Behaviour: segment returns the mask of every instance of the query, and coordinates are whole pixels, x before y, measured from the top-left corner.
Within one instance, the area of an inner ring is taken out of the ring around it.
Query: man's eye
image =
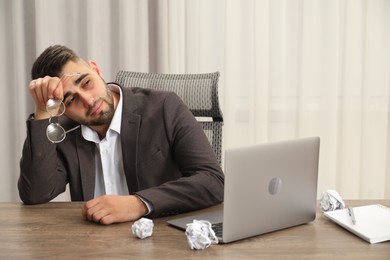
[[[88,86],[90,82],[90,80],[88,79],[86,79],[83,84],[82,86],[83,88],[88,87]]]
[[[76,97],[75,96],[71,96],[73,97],[69,97],[66,101],[65,103],[67,107],[69,105],[70,105],[76,101]]]

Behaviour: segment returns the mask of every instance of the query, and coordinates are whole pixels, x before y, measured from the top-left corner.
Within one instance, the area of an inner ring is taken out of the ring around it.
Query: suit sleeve
[[[163,114],[165,125],[165,130],[170,143],[172,153],[181,173],[181,177],[175,180],[169,181],[159,186],[137,192],[138,195],[153,205],[153,211],[147,216],[152,217],[158,217],[190,211],[208,207],[223,202],[224,180],[224,176],[209,142],[201,126],[196,120],[188,108],[176,94],[170,94],[165,100],[163,106]]]
[[[23,146],[22,155],[20,162],[20,174],[18,182],[19,195],[22,201],[27,204],[36,204],[48,202],[54,198],[59,194],[65,191],[67,182],[67,176],[58,158],[58,154],[56,150],[56,145],[47,140],[46,134],[47,120],[29,120],[27,122],[27,136]]]

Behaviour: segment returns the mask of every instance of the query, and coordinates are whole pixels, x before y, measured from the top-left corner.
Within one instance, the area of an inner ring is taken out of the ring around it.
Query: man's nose
[[[93,105],[94,103],[93,97],[88,93],[86,92],[80,91],[79,94],[79,96],[83,102],[86,106],[87,107],[89,107]]]

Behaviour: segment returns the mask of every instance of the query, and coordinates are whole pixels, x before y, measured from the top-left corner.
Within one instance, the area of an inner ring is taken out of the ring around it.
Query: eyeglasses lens
[[[47,136],[50,141],[54,143],[62,142],[65,138],[66,135],[63,127],[57,123],[50,123],[47,128],[46,131]]]
[[[57,143],[61,142],[65,139],[66,133],[63,127],[59,124],[55,122],[51,122],[52,118],[53,117],[57,117],[62,115],[65,111],[65,106],[63,102],[60,100],[50,99],[47,101],[46,108],[47,111],[50,115],[49,121],[50,123],[46,130],[46,134],[49,141],[53,143]]]

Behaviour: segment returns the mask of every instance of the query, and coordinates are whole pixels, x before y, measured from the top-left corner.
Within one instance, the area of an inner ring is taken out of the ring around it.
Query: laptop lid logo
[[[275,195],[277,194],[281,191],[282,187],[282,180],[278,177],[276,177],[270,180],[268,187],[268,190],[271,195]]]

